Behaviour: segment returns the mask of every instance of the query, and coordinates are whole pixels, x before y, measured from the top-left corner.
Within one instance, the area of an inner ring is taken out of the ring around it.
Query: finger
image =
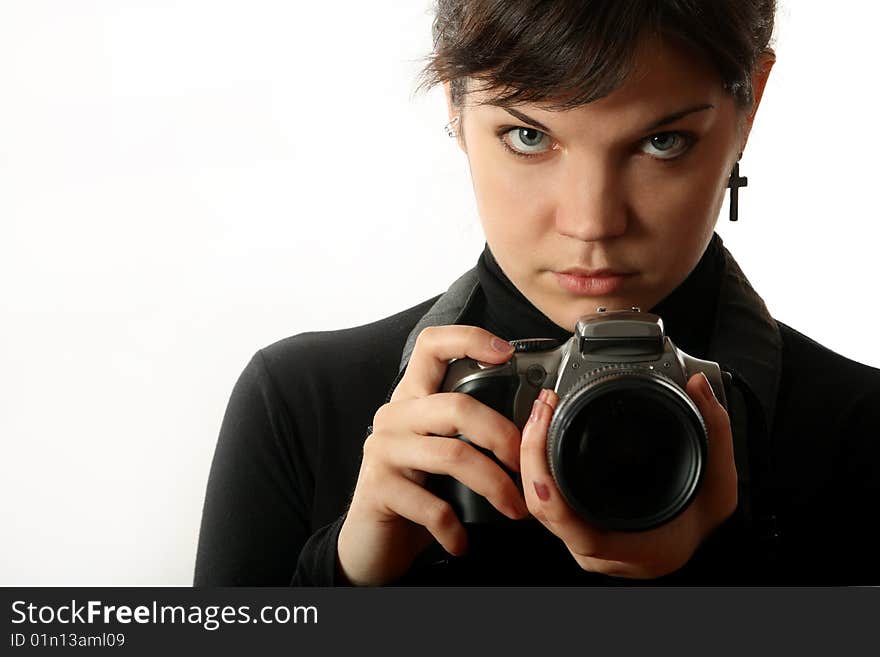
[[[467,442],[458,439],[439,436],[414,436],[406,437],[392,436],[387,439],[386,463],[394,469],[410,469],[440,475],[449,475],[489,501],[500,512],[514,520],[527,516],[527,509],[514,481],[500,466]]]
[[[717,399],[705,374],[699,372],[690,377],[686,385],[686,390],[691,398],[697,405],[707,425],[707,429],[711,435],[715,430],[722,431],[729,430],[729,417],[727,412]]]
[[[429,327],[421,331],[417,339],[405,373],[392,395],[391,401],[421,397],[437,392],[443,380],[450,360],[468,357],[491,364],[501,364],[507,361],[514,352],[513,346],[485,329],[473,326],[452,325]]]
[[[383,486],[384,495],[381,502],[387,512],[395,514],[425,527],[447,552],[457,556],[463,554],[467,545],[467,533],[451,506],[446,502],[415,483],[401,477],[389,477],[387,484]]]
[[[698,497],[706,501],[711,508],[729,516],[736,507],[737,493],[737,475],[734,457],[732,433],[729,414],[716,398],[705,375],[700,372],[689,378],[686,388],[688,394],[697,406],[705,422],[709,438],[707,471],[705,475],[705,489]]]
[[[551,390],[546,390],[536,401],[531,415],[523,430],[521,461],[523,489],[529,511],[551,531],[563,541],[570,550],[574,550],[583,555],[597,555],[600,548],[600,540],[603,532],[588,525],[567,503],[556,485],[548,465],[546,453],[547,433],[552,415],[558,403],[558,396]]]
[[[724,461],[728,455],[732,459],[733,455],[731,425],[728,413],[715,396],[705,374],[700,372],[690,377],[685,388],[688,394],[697,406],[704,421],[709,435],[709,447],[716,460]]]
[[[560,495],[547,463],[546,451],[547,433],[555,405],[543,401],[551,395],[556,396],[552,391],[542,390],[541,395],[534,402],[531,414],[523,429],[520,453],[521,473],[524,493],[530,512],[543,522],[547,521],[546,512],[551,497],[559,499]]]
[[[520,471],[520,430],[512,421],[495,410],[464,393],[437,393],[426,397],[407,401],[396,404],[397,426],[406,426],[411,432],[425,436],[466,436],[469,441],[492,452],[507,467],[514,472]]]
[[[529,511],[551,531],[563,541],[568,549],[582,564],[591,559],[594,564],[617,558],[626,558],[640,550],[642,540],[629,534],[608,531],[590,524],[569,506],[556,484],[547,461],[547,434],[552,416],[559,402],[559,396],[549,389],[543,396],[543,409],[532,415],[523,430],[521,462],[523,486]],[[603,569],[596,565],[590,569],[598,572]]]

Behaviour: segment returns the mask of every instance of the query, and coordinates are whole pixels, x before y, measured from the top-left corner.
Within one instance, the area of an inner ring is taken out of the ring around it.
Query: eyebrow
[[[652,122],[643,128],[643,131],[650,131],[662,126],[672,123],[690,114],[709,109],[714,109],[714,105],[706,103],[694,106],[680,110]],[[503,108],[507,112],[519,120],[531,125],[544,132],[551,132],[551,130],[538,121],[517,110],[510,108]]]

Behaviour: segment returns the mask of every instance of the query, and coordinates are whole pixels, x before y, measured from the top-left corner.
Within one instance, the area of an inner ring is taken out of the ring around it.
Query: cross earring
[[[748,181],[747,177],[740,177],[739,172],[739,160],[743,155],[740,153],[737,161],[734,165],[733,169],[730,175],[727,187],[731,190],[730,195],[730,221],[738,221],[738,188],[747,186]]]

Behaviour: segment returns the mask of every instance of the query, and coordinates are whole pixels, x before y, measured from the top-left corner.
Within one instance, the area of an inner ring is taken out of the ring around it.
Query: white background
[[[413,98],[420,59],[431,51],[429,0],[303,3],[280,0],[106,0],[1,0],[0,7],[0,265],[0,585],[190,585],[206,478],[230,388],[255,349],[301,331],[340,328],[374,321],[437,294],[475,262],[483,243],[464,154],[443,133],[446,111],[441,88]],[[880,13],[871,2],[840,0],[829,13],[825,3],[787,1],[780,8],[775,43],[777,58],[741,168],[750,185],[740,195],[740,223],[728,223],[726,202],[717,229],[775,316],[845,356],[880,367],[876,263],[878,258],[876,28]]]

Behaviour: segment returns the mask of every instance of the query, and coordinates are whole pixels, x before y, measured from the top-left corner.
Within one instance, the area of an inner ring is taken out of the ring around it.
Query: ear
[[[454,107],[452,102],[450,82],[445,80],[443,83],[444,92],[447,104],[449,120],[452,120],[456,114],[456,111]]]
[[[743,123],[743,133],[740,151],[744,151],[750,134],[755,117],[763,95],[764,90],[772,68],[776,61],[776,57],[775,52],[769,48],[762,53],[755,66],[752,76],[752,85],[754,102],[752,108]]]
[[[462,124],[463,116],[462,108],[455,106],[452,101],[450,82],[445,80],[443,83],[445,97],[447,104],[449,122],[458,115],[459,121],[455,127],[456,133],[456,140],[460,148],[467,153]]]

